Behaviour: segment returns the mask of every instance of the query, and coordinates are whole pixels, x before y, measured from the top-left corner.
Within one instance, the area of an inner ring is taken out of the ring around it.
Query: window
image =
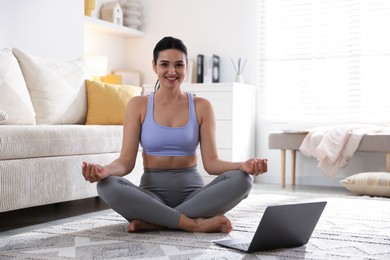
[[[262,119],[278,122],[390,122],[390,0],[261,0],[261,80],[260,93],[261,99],[259,103]]]

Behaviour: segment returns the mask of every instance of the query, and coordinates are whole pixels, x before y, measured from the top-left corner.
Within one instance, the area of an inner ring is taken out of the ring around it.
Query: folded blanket
[[[365,134],[378,132],[382,130],[384,126],[365,124],[350,124],[348,125],[338,125],[331,127],[320,127],[311,129],[304,139],[299,149],[303,154],[309,157],[315,157],[319,161],[318,166],[325,175],[332,178],[336,176],[338,169],[346,166],[356,151],[359,145],[361,140]]]

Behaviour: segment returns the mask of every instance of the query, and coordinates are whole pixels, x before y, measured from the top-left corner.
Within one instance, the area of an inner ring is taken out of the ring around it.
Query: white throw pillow
[[[36,124],[84,124],[86,119],[87,103],[85,81],[86,70],[85,70],[81,59],[73,61],[60,61],[42,58],[29,54],[14,47],[13,52],[19,62],[20,67],[24,76],[34,109],[36,113]]]
[[[348,177],[340,181],[347,189],[355,193],[363,195],[375,196],[390,197],[390,172],[363,172]]]
[[[28,125],[35,124],[35,113],[31,101],[28,90],[18,63],[11,50],[7,49],[2,49],[0,52],[0,109],[4,111],[8,116],[6,120],[2,120],[0,124],[11,124],[15,125],[20,124]]]
[[[8,120],[8,115],[2,110],[0,110],[0,122]]]

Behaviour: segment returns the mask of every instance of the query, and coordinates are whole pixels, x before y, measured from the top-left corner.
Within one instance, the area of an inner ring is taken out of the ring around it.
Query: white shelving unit
[[[127,27],[118,25],[99,19],[87,16],[85,16],[84,21],[84,28],[87,29],[121,36],[126,38],[139,37],[144,37],[145,33],[141,31]]]

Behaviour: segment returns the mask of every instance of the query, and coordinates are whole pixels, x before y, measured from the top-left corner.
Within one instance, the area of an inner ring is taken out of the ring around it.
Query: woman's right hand
[[[91,182],[91,183],[99,181],[109,176],[109,170],[106,168],[98,164],[89,163],[87,162],[83,162],[82,165],[82,176],[83,174],[85,180]]]

